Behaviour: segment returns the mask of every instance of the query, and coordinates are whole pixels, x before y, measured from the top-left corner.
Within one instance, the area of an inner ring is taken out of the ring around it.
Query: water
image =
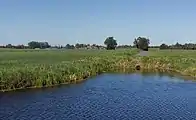
[[[51,88],[22,90],[13,92],[0,93],[0,120],[48,120],[52,119],[61,120],[81,120],[79,119],[88,120],[129,120],[139,119],[152,120],[163,119],[167,120],[176,119],[189,120],[196,119],[196,83],[192,81],[187,81],[173,76],[162,74],[145,74],[136,73],[132,74],[104,74],[97,77],[92,78],[82,83],[73,85],[55,87]]]

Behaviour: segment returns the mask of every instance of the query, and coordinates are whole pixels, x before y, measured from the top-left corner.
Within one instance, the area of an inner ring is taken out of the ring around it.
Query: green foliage
[[[133,40],[135,41],[133,43],[138,49],[147,50],[149,46],[150,42],[150,40],[144,37],[139,37]]]
[[[6,47],[8,48],[12,48],[12,44],[7,44]]]
[[[169,46],[165,44],[161,44],[160,47],[160,49],[168,49],[169,47]]]
[[[125,49],[129,49],[133,46],[129,45],[120,45],[118,46],[116,47],[118,48]]]
[[[181,44],[177,42],[176,44],[172,45],[167,45],[164,43],[160,45],[160,49],[179,49],[192,50],[196,50],[196,44],[190,43]]]
[[[51,46],[47,43],[49,42],[40,42],[32,41],[28,43],[28,46],[33,49],[38,48],[42,49],[49,48]]]
[[[106,40],[104,42],[104,43],[107,47],[108,50],[111,50],[116,48],[117,44],[116,40],[112,37],[110,37],[106,38]]]
[[[75,48],[74,45],[67,44],[65,47],[67,49],[74,49]]]

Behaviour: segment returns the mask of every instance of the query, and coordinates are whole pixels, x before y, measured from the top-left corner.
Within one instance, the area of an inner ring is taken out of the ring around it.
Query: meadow
[[[150,49],[149,56],[142,56],[137,55],[139,51],[135,49],[104,50],[24,50],[4,49],[0,49],[0,91],[6,91],[25,88],[32,88],[52,86],[54,85],[63,84],[75,83],[80,82],[92,76],[106,72],[127,72],[134,71],[136,65],[141,65],[141,71],[147,71],[145,70],[153,71],[176,72],[194,77],[196,77],[196,51],[188,50],[166,50]]]

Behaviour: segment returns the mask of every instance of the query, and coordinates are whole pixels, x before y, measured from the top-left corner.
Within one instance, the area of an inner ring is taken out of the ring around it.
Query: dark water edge
[[[110,74],[115,75],[113,74],[127,75],[134,74],[138,74],[146,76],[146,75],[149,76],[153,76],[153,75],[162,77],[163,76],[167,76],[173,78],[183,79],[183,80],[187,81],[191,80],[189,81],[195,81],[196,83],[196,78],[191,76],[185,75],[182,74],[177,72],[172,71],[168,71],[152,70],[145,69],[141,70],[127,71],[126,70],[124,71],[119,72],[119,71],[114,72],[110,72],[104,73],[102,74]],[[94,77],[96,77],[95,75]]]
[[[196,83],[192,80],[188,78],[186,79],[180,76],[166,73],[143,73],[139,72],[137,73],[111,73],[103,74],[77,84],[63,85],[47,88],[20,90],[2,93],[0,93],[0,120],[44,120],[42,119],[48,120],[52,119],[77,120],[82,119],[109,120],[116,119],[120,120],[147,119],[151,120],[154,119],[168,119],[166,120],[175,119],[190,120],[196,118],[196,106],[195,108],[196,100]]]
[[[111,72],[107,72],[99,73],[96,75],[90,76],[86,78],[81,80],[77,80],[73,82],[70,82],[64,83],[48,86],[40,86],[36,87],[20,88],[5,90],[1,90],[0,93],[1,96],[1,92],[6,92],[21,91],[25,91],[31,89],[40,89],[51,88],[64,86],[67,85],[65,86],[72,84],[79,84],[83,82],[85,82],[85,81],[100,75],[103,74],[109,73],[110,74],[129,74],[136,73],[145,75],[150,74],[163,75],[167,75],[171,77],[175,77],[186,80],[195,80],[196,82],[196,78],[191,76],[185,75],[181,75],[183,74],[171,71],[152,70],[145,69],[141,70],[131,70],[133,69],[126,70],[128,69],[121,70],[117,69],[117,70]]]

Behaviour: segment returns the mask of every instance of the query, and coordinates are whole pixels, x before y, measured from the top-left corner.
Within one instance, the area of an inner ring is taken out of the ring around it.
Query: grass
[[[169,50],[162,50],[152,49],[149,51],[149,55],[147,58],[146,56],[142,57],[136,55],[138,51],[136,50],[125,50],[113,50],[109,51],[105,50],[14,50],[0,50],[0,90],[3,91],[19,89],[24,88],[31,88],[51,86],[61,84],[77,83],[89,77],[106,72],[111,72],[115,71],[120,72],[127,72],[135,70],[135,67],[138,63],[141,67],[142,71],[148,70],[152,71],[177,72],[182,74],[191,76],[196,77],[196,56],[195,51],[187,51],[173,50],[172,52]]]
[[[196,51],[196,50],[169,50],[171,49],[167,50],[163,50],[155,49],[150,49],[150,56],[163,56],[170,57],[168,56],[173,57],[177,57],[192,58],[196,58],[196,53],[195,55]]]
[[[36,87],[52,86],[53,85],[67,83],[78,82],[91,76],[97,74],[101,72],[110,70],[110,66],[115,63],[115,61],[118,56],[131,55],[135,51],[125,50],[108,51],[104,50],[33,50],[35,51],[29,50],[5,50],[1,51],[0,58],[0,90],[12,90],[21,88]]]
[[[162,67],[167,64],[174,67],[170,70],[183,74],[184,75],[188,75],[194,77],[196,77],[196,51],[194,50],[161,50],[156,49],[152,50],[151,50],[149,54],[149,58],[153,59],[163,66],[159,66]]]

